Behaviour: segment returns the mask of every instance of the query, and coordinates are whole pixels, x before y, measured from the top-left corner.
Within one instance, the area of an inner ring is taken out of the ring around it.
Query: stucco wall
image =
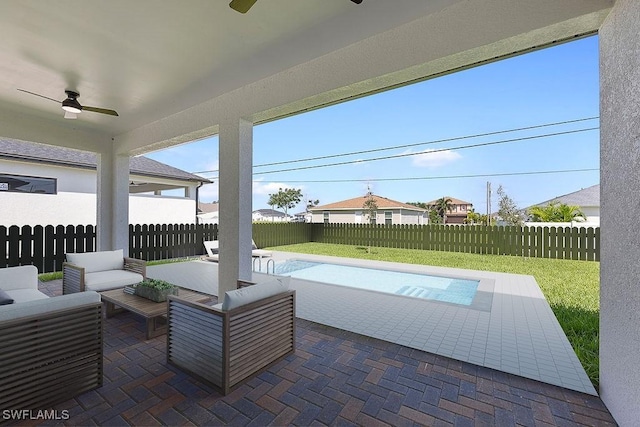
[[[17,225],[81,225],[96,224],[96,194],[60,192],[54,195],[11,193],[0,192],[0,225],[6,226]],[[129,200],[129,224],[188,224],[195,223],[195,201],[190,199],[153,196],[130,195]]]
[[[600,335],[600,394],[607,407],[621,426],[636,426],[640,417],[640,319],[640,236],[635,219],[623,220],[631,212],[640,212],[640,77],[640,0],[618,0],[600,30],[600,116],[601,130],[601,232]]]
[[[8,226],[15,225],[79,225],[96,224],[97,207],[96,194],[97,183],[95,170],[72,168],[37,163],[0,160],[0,173],[51,178],[57,178],[57,194],[36,194],[9,192],[0,192],[0,225]],[[129,195],[129,224],[195,223],[195,184],[192,184],[189,198],[145,195]],[[150,181],[159,181],[159,178],[145,178]]]

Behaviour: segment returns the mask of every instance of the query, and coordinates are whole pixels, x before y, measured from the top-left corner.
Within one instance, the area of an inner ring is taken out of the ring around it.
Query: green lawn
[[[539,285],[593,384],[598,390],[599,302],[599,262],[544,259],[431,251],[384,248],[373,248],[370,254],[365,247],[315,243],[306,243],[268,248],[280,251],[407,263],[532,275]]]

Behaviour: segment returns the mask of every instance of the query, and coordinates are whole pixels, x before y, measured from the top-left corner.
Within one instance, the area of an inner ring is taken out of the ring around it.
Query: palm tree
[[[438,214],[442,219],[443,224],[446,224],[446,211],[452,211],[453,207],[451,199],[447,197],[443,197],[435,201],[433,205],[433,209],[435,209]]]
[[[585,216],[578,206],[574,206],[555,202],[557,203],[549,203],[546,207],[534,206],[529,209],[529,213],[533,216],[533,222],[572,222],[580,219],[585,220]]]

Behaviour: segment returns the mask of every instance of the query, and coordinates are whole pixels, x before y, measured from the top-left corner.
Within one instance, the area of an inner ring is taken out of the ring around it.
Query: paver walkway
[[[208,386],[165,364],[166,336],[145,341],[143,320],[128,312],[105,320],[105,363],[103,387],[58,405],[56,409],[69,411],[70,419],[58,423],[67,425],[136,426],[161,425],[224,425],[241,426],[292,425],[373,426],[452,425],[522,426],[616,425],[599,397],[570,390],[352,333],[304,320],[297,319],[297,352],[224,398]],[[41,290],[50,295],[61,294],[60,280],[41,285]],[[53,421],[43,421],[40,425],[55,425]]]

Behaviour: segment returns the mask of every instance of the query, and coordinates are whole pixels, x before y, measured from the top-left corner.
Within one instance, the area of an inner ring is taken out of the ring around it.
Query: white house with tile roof
[[[352,223],[359,224],[368,222],[367,214],[367,210],[363,207],[368,196],[364,195],[359,197],[310,208],[313,223]],[[425,224],[429,221],[425,210],[415,206],[376,195],[371,195],[378,208],[375,217],[372,221],[377,224]]]
[[[565,204],[571,206],[577,206],[585,216],[587,220],[571,223],[575,226],[599,227],[600,223],[600,184],[592,186],[545,201],[532,206],[538,206],[543,207],[547,206],[551,203],[556,203]],[[526,225],[539,225],[542,223],[527,222]],[[545,224],[558,225],[558,223],[543,223]],[[570,223],[562,223],[567,225]]]
[[[96,171],[97,161],[94,153],[31,142],[0,138],[0,225],[6,226],[41,225],[85,225],[96,224],[97,207],[96,190],[98,185]],[[129,172],[129,224],[191,224],[196,222],[196,204],[199,187],[211,181],[159,162],[142,156],[131,158]]]

